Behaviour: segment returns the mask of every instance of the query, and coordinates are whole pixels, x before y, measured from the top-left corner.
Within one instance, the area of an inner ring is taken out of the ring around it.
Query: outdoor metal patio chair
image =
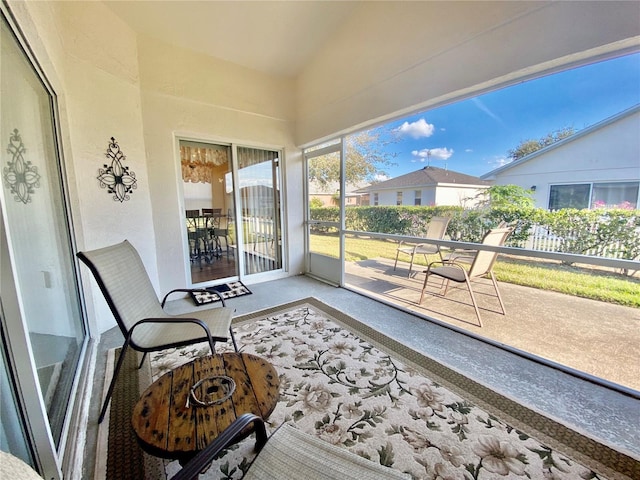
[[[438,254],[442,261],[442,254],[440,246],[426,243],[421,243],[413,246],[405,244],[401,241],[398,247],[394,266],[394,270],[396,270],[398,259],[400,253],[406,254],[411,256],[410,266],[408,276],[410,276],[413,268],[414,258],[416,254],[423,254],[425,258],[425,261],[428,261],[427,256],[429,254]],[[428,222],[425,238],[442,240],[444,237],[451,217],[434,217]]]
[[[214,441],[192,459],[171,480],[189,480],[197,478],[201,471],[206,468],[221,451],[253,431],[256,433],[256,449],[259,453],[243,477],[243,480],[333,480],[337,479],[348,480],[410,479],[409,475],[366,459],[343,448],[331,444],[301,431],[289,424],[282,424],[268,440],[263,419],[253,414],[243,414],[233,423]]]
[[[432,274],[438,276],[446,280],[442,296],[446,296],[450,281],[454,281],[458,283],[464,283],[467,285],[480,327],[482,327],[482,323],[480,313],[471,284],[472,280],[479,277],[488,276],[491,280],[497,296],[503,316],[506,312],[492,269],[499,252],[482,250],[478,250],[473,259],[468,271],[460,262],[446,260],[431,262],[428,266],[419,302],[417,303],[422,303],[429,278]],[[497,228],[489,231],[484,237],[482,243],[484,245],[497,246],[502,246],[513,229],[510,228]]]
[[[227,307],[224,300],[220,294],[221,307],[177,315],[168,315],[163,309],[167,298],[174,292],[206,291],[199,289],[175,289],[166,294],[160,303],[141,259],[135,248],[126,240],[120,243],[91,251],[77,253],[78,258],[86,264],[92,273],[110,308],[125,339],[100,413],[99,424],[103,419],[112,394],[114,386],[128,347],[144,353],[139,369],[142,365],[148,352],[156,351],[208,341],[212,352],[215,353],[215,341],[225,342],[231,337],[236,352],[238,349],[231,328],[233,309]]]

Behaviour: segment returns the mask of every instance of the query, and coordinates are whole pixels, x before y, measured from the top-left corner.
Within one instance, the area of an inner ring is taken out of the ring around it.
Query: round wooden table
[[[253,413],[267,419],[276,406],[279,395],[279,378],[275,369],[269,362],[259,356],[243,353],[225,353],[196,359],[165,374],[148,387],[134,408],[132,415],[132,426],[142,447],[150,454],[164,458],[177,459],[182,463],[186,462],[211,442],[239,416],[245,413]],[[209,406],[196,406],[192,400],[187,404],[191,387],[199,381],[212,376],[228,376],[234,380],[236,387],[232,395],[221,403]]]

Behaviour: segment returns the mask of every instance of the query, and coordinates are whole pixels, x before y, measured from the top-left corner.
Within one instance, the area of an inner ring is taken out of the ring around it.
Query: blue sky
[[[532,80],[470,99],[394,121],[383,127],[384,137],[397,139],[386,149],[397,154],[394,160],[397,166],[385,169],[391,178],[420,169],[427,164],[476,176],[480,176],[505,163],[508,151],[514,148],[523,140],[540,138],[566,127],[572,127],[578,131],[640,103],[640,52]]]

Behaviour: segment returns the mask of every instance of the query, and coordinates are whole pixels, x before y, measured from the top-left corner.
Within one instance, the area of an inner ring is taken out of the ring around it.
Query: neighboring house
[[[339,194],[339,182],[332,182],[327,186],[323,188],[316,181],[309,181],[309,200],[316,199],[321,201],[324,207],[339,206],[340,197]],[[357,186],[346,184],[345,202],[345,206],[354,206],[367,205],[366,200],[367,196],[357,192]]]
[[[436,206],[449,205],[471,207],[477,203],[476,196],[489,187],[490,183],[479,178],[453,171],[431,166],[427,166],[419,170],[356,190],[356,193],[369,194],[369,205],[432,205]]]
[[[640,182],[640,104],[633,107],[527,156],[496,169],[480,177],[497,185],[514,184],[534,191],[535,206],[552,210],[563,208],[620,208],[633,209],[640,208],[639,188]]]

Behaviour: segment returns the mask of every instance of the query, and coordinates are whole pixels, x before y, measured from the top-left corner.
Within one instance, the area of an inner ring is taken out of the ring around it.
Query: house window
[[[378,193],[374,193],[373,196],[373,205],[375,206],[379,205],[379,195]]]
[[[399,192],[397,192],[397,196],[396,205],[402,205],[402,197],[403,195],[401,191]]]
[[[421,205],[421,190],[416,190],[414,193],[414,205],[419,206]]]
[[[638,200],[639,182],[619,182],[617,183],[607,183],[593,184],[593,188],[591,204],[591,208],[614,208],[633,209],[637,208]]]
[[[589,207],[590,188],[590,184],[572,184],[568,185],[553,185],[550,187],[549,210],[556,210],[566,208],[584,209]]]
[[[553,185],[550,187],[549,210],[556,210],[564,208],[574,208],[578,209],[597,208],[615,208],[636,209],[638,204],[639,182],[613,182],[611,183],[594,183],[559,185]]]

